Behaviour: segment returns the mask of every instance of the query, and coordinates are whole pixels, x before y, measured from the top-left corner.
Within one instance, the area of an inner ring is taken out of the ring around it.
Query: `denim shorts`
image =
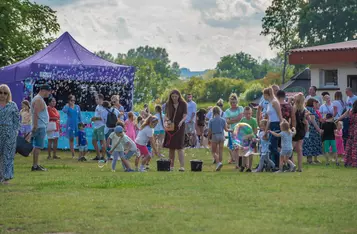
[[[38,128],[34,133],[33,131],[32,138],[32,143],[34,148],[43,149],[45,145],[46,129],[47,128]]]
[[[166,134],[165,133],[165,131],[164,130],[160,130],[158,131],[154,131],[154,135]]]
[[[121,158],[128,160],[135,154],[138,152],[136,151],[128,151],[128,153],[123,155],[120,155]]]
[[[283,148],[280,152],[280,156],[286,156],[290,157],[292,155],[293,151],[291,150],[283,150]]]
[[[222,144],[225,140],[225,138],[224,133],[219,133],[217,134],[212,134],[212,139],[210,140],[214,143],[221,143],[222,141]]]
[[[86,145],[80,145],[78,148],[79,152],[84,152],[88,151],[88,146]]]

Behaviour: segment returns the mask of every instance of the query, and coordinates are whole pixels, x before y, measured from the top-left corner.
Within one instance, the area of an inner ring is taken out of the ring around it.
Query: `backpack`
[[[116,126],[116,122],[117,124],[118,119],[115,113],[115,110],[114,107],[112,111],[109,110],[111,109],[107,109],[108,112],[107,117],[106,126],[109,128],[115,128]]]

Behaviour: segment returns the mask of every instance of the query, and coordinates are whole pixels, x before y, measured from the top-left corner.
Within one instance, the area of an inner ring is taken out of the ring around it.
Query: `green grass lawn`
[[[180,233],[324,233],[357,233],[357,170],[348,168],[318,165],[304,165],[304,173],[241,173],[234,170],[234,166],[225,164],[221,172],[213,172],[214,168],[209,152],[204,149],[186,150],[186,172],[156,172],[156,160],[152,161],[150,171],[146,173],[125,173],[118,170],[113,174],[108,166],[100,170],[95,162],[80,163],[71,159],[67,153],[61,152],[62,160],[46,160],[46,153],[42,153],[41,164],[50,170],[46,172],[30,172],[32,158],[15,157],[15,179],[11,181],[12,185],[0,186],[0,233]],[[189,160],[196,158],[204,160],[204,172],[189,172]]]

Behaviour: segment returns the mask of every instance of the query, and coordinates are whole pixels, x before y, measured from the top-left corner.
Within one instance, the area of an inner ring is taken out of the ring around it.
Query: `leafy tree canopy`
[[[54,40],[51,36],[59,32],[60,26],[57,22],[57,18],[54,12],[50,7],[38,4],[28,0],[0,0],[0,67],[11,64],[26,58],[27,57],[42,49],[50,42]]]

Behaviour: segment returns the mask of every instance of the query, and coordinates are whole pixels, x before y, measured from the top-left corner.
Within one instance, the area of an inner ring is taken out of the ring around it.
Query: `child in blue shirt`
[[[86,160],[85,155],[87,154],[88,148],[87,144],[88,145],[86,137],[85,127],[83,123],[79,123],[78,126],[79,131],[78,132],[78,138],[77,143],[78,141],[79,156],[78,161],[87,161],[87,158]]]
[[[271,159],[270,161],[269,155],[270,151],[269,150],[269,146],[270,144],[268,134],[265,130],[268,123],[269,122],[265,119],[264,119],[260,121],[259,126],[261,130],[260,131],[258,137],[259,135],[260,149],[260,154],[261,154],[259,163],[258,168],[254,171],[252,172],[262,172],[263,170],[264,164],[267,164],[267,169],[271,169],[275,168],[275,165],[273,161]]]

